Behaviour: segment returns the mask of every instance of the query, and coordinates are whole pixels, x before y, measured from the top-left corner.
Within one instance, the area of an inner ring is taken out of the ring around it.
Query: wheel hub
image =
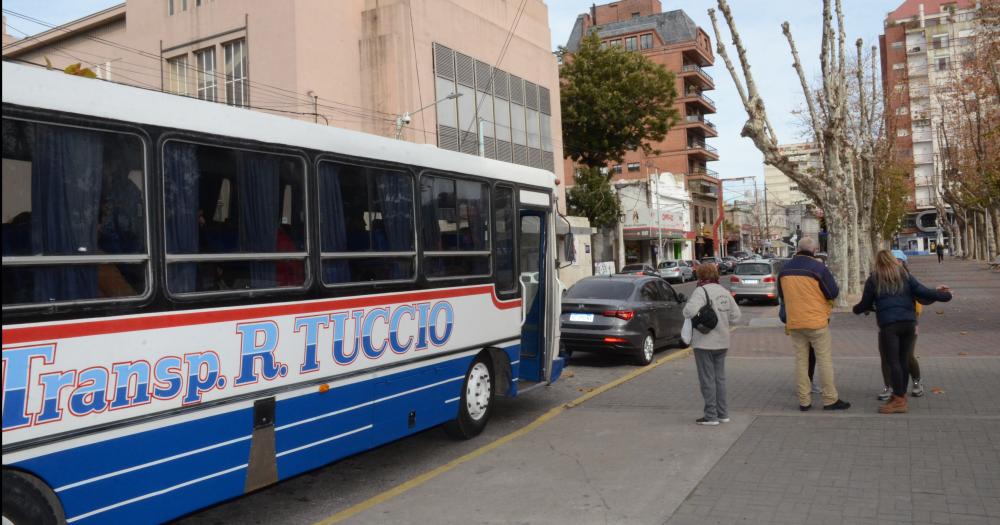
[[[476,363],[470,372],[466,386],[466,406],[469,416],[474,420],[480,420],[485,414],[489,406],[490,401],[491,381],[489,370],[484,363]]]

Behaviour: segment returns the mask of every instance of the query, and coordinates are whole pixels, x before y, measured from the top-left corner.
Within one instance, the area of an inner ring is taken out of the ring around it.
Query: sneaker
[[[812,405],[811,404],[809,405],[802,406],[800,405],[799,407],[800,411],[805,412],[805,411],[809,411],[811,409]]]
[[[721,423],[728,423],[730,422],[730,418],[726,417],[722,417],[724,418],[720,418],[717,420]]]
[[[710,420],[706,418],[703,417],[696,420],[696,424],[700,425],[711,426],[717,426],[720,424],[718,420]]]
[[[845,410],[850,408],[851,404],[842,400],[838,399],[837,401],[829,405],[824,406],[822,410]]]
[[[811,388],[811,393],[816,394],[821,393],[822,391],[820,387],[815,383],[813,381]]]
[[[919,380],[914,380],[913,383],[911,394],[912,397],[920,397],[924,395],[924,388]]]
[[[881,392],[877,396],[878,401],[887,401],[891,398],[892,394],[891,388],[885,385]],[[916,382],[915,385],[916,387]]]

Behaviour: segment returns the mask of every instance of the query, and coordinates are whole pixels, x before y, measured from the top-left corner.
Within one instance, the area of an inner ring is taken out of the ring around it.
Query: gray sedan
[[[657,272],[659,276],[668,281],[674,283],[682,283],[694,279],[694,273],[691,267],[676,261],[663,261],[657,265]]]
[[[684,320],[682,311],[686,296],[677,292],[661,278],[639,275],[591,276],[581,280],[568,290],[562,301],[561,338],[566,356],[578,351],[626,354],[632,356],[638,365],[647,365],[652,362],[654,350],[680,341],[680,333]]]

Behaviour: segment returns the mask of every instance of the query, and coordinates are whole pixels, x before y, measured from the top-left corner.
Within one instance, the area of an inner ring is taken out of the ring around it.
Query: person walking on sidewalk
[[[780,304],[779,317],[786,325],[786,330],[791,338],[796,354],[796,373],[797,393],[800,410],[806,411],[812,408],[810,392],[811,384],[808,375],[808,354],[810,345],[815,352],[820,374],[824,410],[844,410],[850,408],[850,403],[841,400],[834,384],[834,372],[832,362],[832,341],[829,329],[829,321],[833,301],[840,293],[835,279],[826,266],[814,257],[818,245],[811,237],[803,237],[798,244],[798,252],[779,272],[777,285]]]
[[[944,247],[942,243],[937,243],[935,250],[939,264],[941,264],[943,260],[944,251]]]
[[[940,286],[935,290],[925,287],[900,265],[888,250],[880,250],[876,255],[873,271],[866,281],[861,301],[852,308],[855,314],[867,313],[874,308],[879,328],[879,345],[890,368],[892,385],[892,397],[878,409],[882,414],[903,413],[908,411],[906,388],[909,381],[909,353],[913,351],[916,334],[916,301],[926,304],[951,301],[952,295],[948,287]]]
[[[710,304],[718,319],[716,326],[707,333],[692,329],[691,347],[693,347],[701,392],[704,399],[704,416],[695,421],[700,425],[716,425],[729,422],[729,416],[726,395],[725,372],[725,357],[730,344],[730,324],[739,320],[741,314],[738,305],[729,292],[719,284],[719,274],[717,265],[709,263],[700,265],[697,269],[698,285],[687,302],[683,310],[683,316],[687,319],[691,319],[697,315],[703,306]]]

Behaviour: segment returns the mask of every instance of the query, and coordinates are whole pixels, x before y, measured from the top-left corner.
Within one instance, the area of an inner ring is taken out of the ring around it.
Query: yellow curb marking
[[[387,501],[427,482],[453,469],[462,464],[477,458],[501,446],[527,434],[554,418],[566,410],[576,407],[598,395],[623,384],[663,364],[692,354],[689,347],[663,357],[648,366],[633,371],[611,382],[605,384],[569,402],[551,409],[527,425],[477,449],[422,474],[353,506],[315,523],[315,525],[330,525],[344,520]]]

